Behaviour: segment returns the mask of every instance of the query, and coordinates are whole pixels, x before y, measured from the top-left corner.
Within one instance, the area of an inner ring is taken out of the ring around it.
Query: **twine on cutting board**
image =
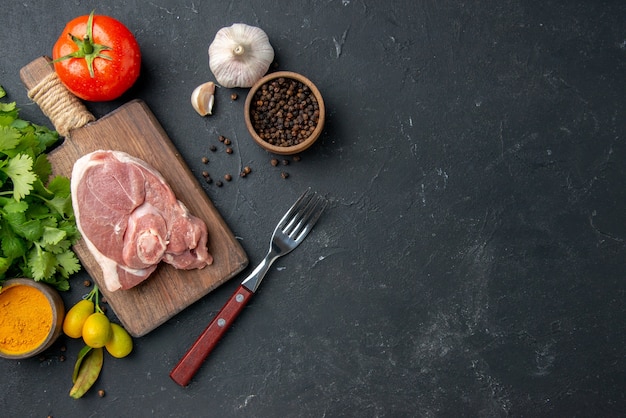
[[[56,72],[52,72],[41,80],[38,84],[28,91],[28,97],[36,103],[47,117],[51,120],[57,131],[60,135],[65,136],[73,129],[81,127],[96,119],[86,108],[83,103],[66,88],[59,78]]]

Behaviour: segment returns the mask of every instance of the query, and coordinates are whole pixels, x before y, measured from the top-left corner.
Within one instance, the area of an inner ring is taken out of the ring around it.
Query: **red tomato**
[[[141,58],[139,46],[132,33],[121,22],[108,16],[96,15],[92,14],[75,18],[67,24],[53,48],[53,59],[55,70],[63,84],[75,95],[87,101],[108,101],[119,97],[134,84],[140,74]]]

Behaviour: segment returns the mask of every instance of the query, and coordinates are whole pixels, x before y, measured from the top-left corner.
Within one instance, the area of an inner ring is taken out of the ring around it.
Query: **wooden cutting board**
[[[63,143],[49,154],[54,174],[70,177],[74,162],[83,155],[99,149],[107,149],[123,151],[145,161],[159,171],[166,179],[176,195],[192,213],[205,221],[209,231],[209,250],[214,258],[214,263],[200,270],[178,270],[162,262],[155,272],[145,281],[135,288],[110,292],[105,287],[101,269],[81,239],[74,248],[85,269],[98,285],[110,306],[129,333],[137,337],[148,333],[244,269],[249,262],[246,254],[180,155],[155,117],[143,101],[133,100],[98,120],[70,130]],[[54,71],[48,57],[40,57],[21,69],[20,75],[23,83],[29,91]],[[83,104],[77,101],[84,111]]]

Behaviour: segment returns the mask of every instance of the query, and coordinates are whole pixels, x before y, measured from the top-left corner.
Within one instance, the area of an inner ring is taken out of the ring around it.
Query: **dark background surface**
[[[118,18],[134,32],[144,54],[141,79],[120,101],[87,105],[99,118],[132,98],[145,99],[197,177],[206,169],[216,178],[230,172],[236,178],[222,187],[202,185],[251,258],[247,270],[148,335],[135,340],[134,354],[123,360],[107,357],[96,387],[80,400],[69,399],[72,368],[81,343],[63,338],[41,358],[24,361],[0,360],[0,415],[4,417],[135,416],[331,417],[336,416],[620,416],[626,411],[625,383],[626,167],[626,4],[622,1],[368,1],[246,2],[232,1],[63,1],[13,2],[0,16],[0,82],[22,109],[22,118],[49,125],[20,83],[18,70],[39,55],[47,55],[66,22],[92,10]],[[202,82],[215,80],[208,67],[207,48],[218,29],[240,21],[265,29],[276,52],[276,69],[298,71],[313,80],[324,94],[329,118],[322,139],[288,167],[271,167],[271,156],[254,144],[245,129],[242,112],[246,89],[236,89],[240,99],[231,103],[229,89],[218,89],[214,116],[201,119],[188,104],[191,91]],[[178,387],[167,377],[170,370],[250,270],[264,256],[271,231],[282,213],[308,185],[329,198],[331,205],[303,246],[277,262],[255,297],[187,388]],[[69,307],[85,293],[83,272],[72,279],[72,290],[62,295]],[[210,155],[208,149],[222,134],[234,140],[235,153]],[[247,164],[254,172],[243,180],[235,175]],[[199,160],[204,154],[211,158],[207,167]]]

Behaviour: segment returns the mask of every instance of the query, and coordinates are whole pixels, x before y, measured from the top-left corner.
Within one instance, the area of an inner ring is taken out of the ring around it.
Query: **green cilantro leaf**
[[[72,208],[71,197],[62,197],[57,195],[51,199],[46,201],[47,205],[53,210],[61,216],[66,217],[71,216],[73,212]]]
[[[26,254],[26,241],[14,234],[10,228],[3,227],[0,231],[1,242],[0,243],[0,248],[2,251],[3,255],[9,259],[18,259]]]
[[[16,107],[16,102],[10,103],[0,103],[0,126],[10,126],[18,117],[18,111]]]
[[[43,232],[43,227],[42,222],[36,219],[32,219],[24,222],[16,228],[14,224],[14,229],[19,235],[28,240],[33,242],[38,240],[42,238]]]
[[[71,251],[66,251],[56,255],[56,259],[58,264],[58,268],[63,277],[67,278],[71,275],[79,271],[81,267],[80,263],[78,259],[75,254]]]
[[[39,281],[50,278],[53,274],[55,270],[55,259],[53,254],[43,250],[37,243],[31,250],[28,256],[27,264],[31,271],[33,278],[37,281]]]
[[[71,187],[69,178],[61,176],[55,176],[48,184],[48,189],[53,193],[58,196],[65,197],[70,197]]]
[[[11,127],[7,126],[0,126],[0,152],[4,152],[8,150],[14,149],[20,142],[21,135],[19,131]]]
[[[3,210],[8,214],[17,214],[26,212],[28,208],[28,203],[24,201],[17,201],[13,199],[7,199],[7,201],[4,205]]]
[[[31,157],[26,155],[20,154],[10,160],[7,166],[1,169],[12,179],[14,188],[13,193],[14,198],[19,201],[27,195],[33,188],[32,184],[37,179],[37,175],[31,171],[33,165],[33,161]]]
[[[47,226],[43,228],[43,234],[42,239],[45,245],[56,245],[64,239],[65,239],[67,235],[65,231],[55,228],[47,227]]]
[[[33,166],[33,170],[40,179],[47,179],[52,173],[52,168],[50,163],[47,158],[46,154],[40,154],[35,160]]]

